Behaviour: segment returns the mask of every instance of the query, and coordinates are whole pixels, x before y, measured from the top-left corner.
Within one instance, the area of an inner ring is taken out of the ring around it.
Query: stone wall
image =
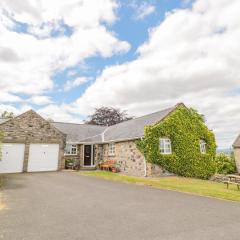
[[[96,166],[97,166],[99,162],[104,160],[104,156],[103,152],[104,146],[103,144],[95,144],[94,147],[94,161]]]
[[[240,173],[240,146],[239,148],[235,147],[237,148],[234,148],[234,153],[236,165],[238,173]]]
[[[66,136],[55,128],[51,126],[49,122],[33,111],[31,110],[19,116],[1,124],[0,125],[0,132],[3,132],[4,137],[3,138],[3,143],[24,143],[25,145],[24,162],[23,171],[27,171],[28,162],[29,150],[30,143],[42,143],[55,144],[59,144],[60,148],[59,151],[59,164],[58,169],[64,168],[64,154],[65,142]]]
[[[103,159],[104,161],[109,160],[114,160],[118,163],[120,167],[120,171],[124,173],[125,174],[135,176],[141,176],[141,177],[145,176],[145,168],[147,176],[161,176],[163,172],[161,168],[158,166],[148,163],[146,163],[144,156],[139,150],[137,147],[136,143],[133,141],[124,141],[126,142],[121,142],[115,143],[115,155],[113,156],[109,155],[108,150],[108,144],[104,144],[103,147]]]
[[[66,155],[65,153],[64,158],[65,161],[69,159],[74,161],[74,166],[82,166],[83,162],[82,157],[83,159],[83,145],[78,144],[77,147],[77,155]]]

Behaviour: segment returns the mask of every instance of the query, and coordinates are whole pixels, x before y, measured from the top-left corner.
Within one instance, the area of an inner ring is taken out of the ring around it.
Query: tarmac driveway
[[[18,174],[8,175],[2,193],[3,200],[7,208],[0,211],[0,239],[9,240],[118,240],[167,240],[171,239],[178,240],[219,239],[240,240],[240,204],[236,203],[195,196],[143,186],[112,182],[90,177],[81,176],[73,172],[58,172],[52,173]]]

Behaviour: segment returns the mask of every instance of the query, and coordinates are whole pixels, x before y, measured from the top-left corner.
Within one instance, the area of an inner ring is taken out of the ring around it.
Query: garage
[[[6,144],[2,144],[1,149],[2,154],[0,160],[0,173],[18,173],[23,171],[24,154],[25,144],[16,144],[4,143]]]
[[[0,121],[0,145],[2,141],[2,158],[0,162],[0,173],[36,172],[47,171],[56,171],[62,169],[64,166],[64,152],[66,137],[66,135],[53,126],[52,127],[51,123],[43,118],[33,110],[31,110],[11,119],[4,119],[4,121]]]
[[[29,149],[28,169],[28,172],[32,172],[49,171],[56,171],[58,168],[59,144],[30,144]]]

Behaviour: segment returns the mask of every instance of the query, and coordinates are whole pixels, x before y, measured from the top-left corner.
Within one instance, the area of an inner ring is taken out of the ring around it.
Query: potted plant
[[[68,169],[73,169],[74,163],[73,159],[66,159],[65,164],[65,168]]]
[[[117,163],[112,167],[112,172],[115,173],[121,172],[120,171],[120,165],[121,164]]]

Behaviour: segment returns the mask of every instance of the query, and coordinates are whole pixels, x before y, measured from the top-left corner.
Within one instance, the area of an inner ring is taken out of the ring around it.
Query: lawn
[[[238,191],[236,186],[230,186],[228,190],[223,183],[218,183],[210,181],[190,178],[176,177],[149,178],[136,177],[123,175],[109,172],[101,171],[86,171],[78,173],[82,175],[97,177],[112,181],[116,181],[121,182],[137,184],[142,185],[146,185],[162,189],[172,190],[182,192],[189,193],[197,195],[212,197],[222,199],[234,201],[240,201],[240,191]]]

